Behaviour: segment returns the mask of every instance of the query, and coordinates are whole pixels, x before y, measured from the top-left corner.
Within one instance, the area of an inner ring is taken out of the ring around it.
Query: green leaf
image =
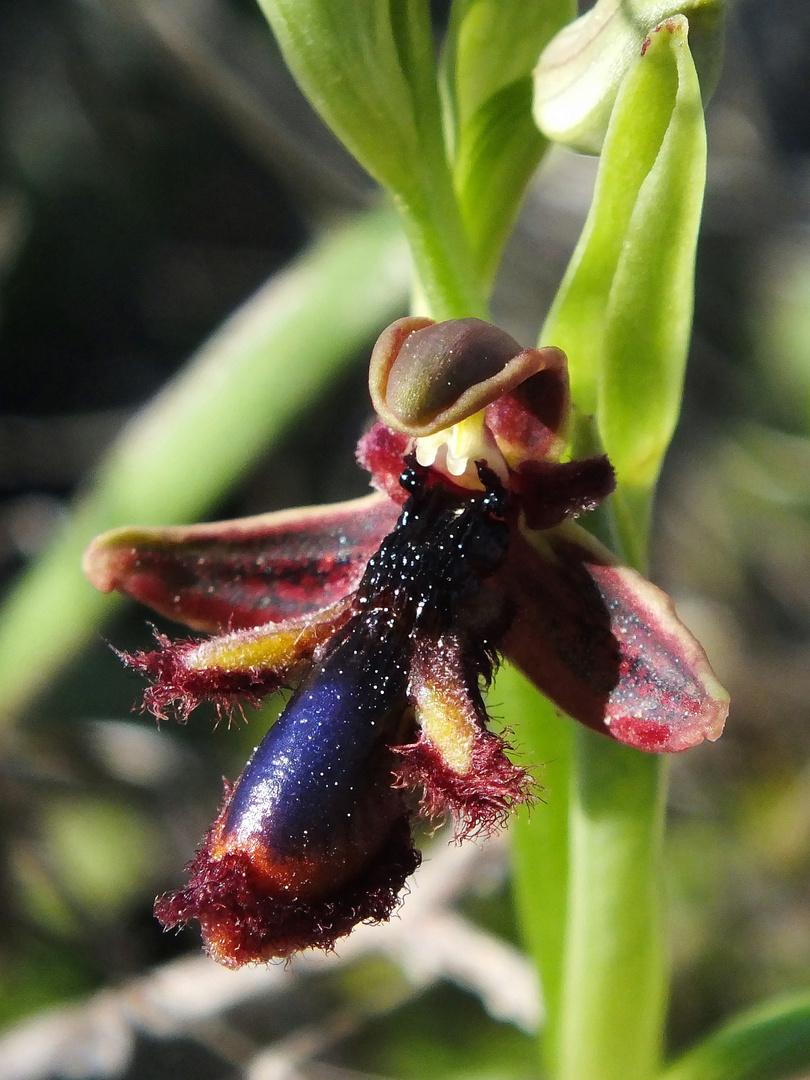
[[[789,1080],[810,1069],[810,993],[805,992],[775,1000],[756,1007],[727,1024],[697,1047],[687,1053],[664,1071],[660,1080]]]
[[[491,281],[527,184],[546,146],[531,118],[531,72],[544,45],[577,12],[574,0],[551,0],[545,3],[527,3],[523,0],[455,0],[442,59],[448,140],[453,148],[455,185],[474,258],[488,285]]]
[[[722,62],[724,9],[722,0],[684,0],[680,3],[669,0],[599,0],[592,9],[562,30],[545,48],[535,71],[535,96],[534,113],[539,128],[548,138],[585,153],[599,153],[620,86],[653,29],[667,19],[679,14],[686,15],[690,25],[690,47],[696,63],[704,96],[707,100],[718,79]]]
[[[97,593],[79,570],[84,549],[94,535],[119,525],[197,521],[287,427],[304,404],[318,396],[368,340],[405,305],[412,267],[395,216],[388,210],[371,214],[330,235],[277,276],[228,320],[159,396],[135,418],[103,460],[91,486],[72,508],[67,524],[10,595],[0,614],[0,718],[6,720],[73,655],[115,603],[115,598]]]
[[[670,83],[674,92],[669,120],[656,160],[641,184],[628,226],[607,305],[603,346],[603,367],[597,412],[600,435],[625,491],[619,493],[618,517],[624,503],[630,521],[636,514],[636,508],[653,488],[679,416],[692,323],[695,258],[705,182],[706,139],[699,85],[686,41],[687,21],[682,16],[668,21],[654,37],[637,70],[645,74],[629,87],[623,109],[637,112],[647,104],[652,87]]]
[[[486,306],[460,215],[445,150],[430,12],[425,0],[269,0],[259,0],[295,79],[321,116],[361,164],[394,195],[412,250],[427,313],[438,320],[469,315],[486,316]]]
[[[698,82],[687,44],[687,21],[680,16],[670,19],[651,35],[649,45],[622,85],[606,137],[591,211],[540,340],[563,347],[569,358],[573,400],[585,414],[597,414],[600,438],[616,469],[620,487],[614,502],[621,537],[633,562],[644,565],[644,553],[638,537],[644,535],[650,495],[678,417],[692,318],[694,262],[705,177],[705,130]]]
[[[457,193],[462,217],[478,267],[487,285],[491,284],[504,246],[513,225],[527,185],[547,146],[547,142],[538,132],[531,115],[531,78],[527,76],[507,86],[487,100],[463,127],[459,137],[455,173]]]

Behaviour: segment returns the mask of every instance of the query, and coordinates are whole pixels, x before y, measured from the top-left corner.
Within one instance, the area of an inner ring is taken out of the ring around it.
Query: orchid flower
[[[684,627],[667,595],[616,559],[572,519],[607,498],[614,486],[613,470],[605,456],[563,461],[570,410],[566,358],[559,348],[524,349],[504,331],[472,317],[440,323],[410,316],[386,329],[371,355],[370,390],[379,419],[359,443],[358,460],[370,473],[376,493],[353,502],[184,528],[114,530],[93,541],[84,561],[89,579],[103,591],[117,589],[211,637],[173,642],[158,634],[158,650],[123,657],[150,680],[143,705],[160,720],[172,713],[183,723],[202,700],[213,701],[222,715],[284,687],[294,692],[233,787],[227,784],[222,808],[189,867],[190,883],[156,902],[156,915],[167,928],[198,919],[210,955],[229,966],[287,956],[308,946],[329,949],[358,922],[386,920],[420,859],[411,835],[414,818],[452,816],[458,840],[501,827],[513,806],[532,800],[536,781],[489,724],[483,693],[501,656],[512,661],[569,716],[610,737],[647,752],[676,752],[720,735],[729,704],[700,646]]]

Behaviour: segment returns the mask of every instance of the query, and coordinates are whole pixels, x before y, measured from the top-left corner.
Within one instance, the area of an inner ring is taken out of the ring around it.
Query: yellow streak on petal
[[[443,688],[427,683],[420,686],[416,694],[416,709],[417,719],[426,739],[441,756],[448,768],[460,775],[466,775],[471,770],[473,750],[479,730],[476,722],[463,702]]]
[[[183,659],[190,670],[204,670],[210,668],[218,668],[231,671],[255,668],[285,668],[295,661],[301,649],[309,649],[328,636],[333,628],[328,624],[313,623],[307,626],[299,626],[270,631],[266,628],[249,632],[240,632],[215,638],[205,642]]]

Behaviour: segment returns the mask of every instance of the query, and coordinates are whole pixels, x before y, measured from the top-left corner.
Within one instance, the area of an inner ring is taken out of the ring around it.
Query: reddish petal
[[[521,464],[511,478],[511,488],[518,495],[527,528],[534,530],[546,530],[561,524],[564,520],[593,509],[615,489],[615,474],[607,456],[598,456],[563,463],[552,461],[528,461]]]
[[[557,460],[567,445],[566,432],[569,414],[569,388],[566,355],[557,349],[543,350],[545,363],[543,368],[486,407],[486,423],[507,463],[513,469],[526,460]]]
[[[414,649],[408,691],[421,730],[416,743],[394,748],[404,759],[396,771],[396,785],[421,790],[421,812],[428,817],[440,817],[451,812],[455,818],[457,840],[489,832],[504,825],[511,809],[531,798],[533,783],[529,773],[511,762],[507,755],[504,740],[486,729],[487,714],[480,692],[478,674],[483,665],[457,636],[445,635],[438,639],[420,638]]]
[[[121,655],[128,666],[146,675],[152,683],[145,692],[143,707],[159,720],[166,720],[171,712],[182,723],[186,722],[191,712],[206,699],[213,702],[221,716],[230,714],[245,701],[257,707],[265,696],[297,680],[303,668],[311,661],[314,650],[331,636],[348,616],[348,606],[339,603],[316,617],[290,620],[267,627],[260,627],[237,631],[202,641],[172,641],[161,634],[155,634],[160,648],[156,651]]]
[[[411,437],[399,431],[395,431],[378,421],[359,442],[357,448],[357,459],[359,464],[371,474],[373,485],[400,506],[405,501],[407,494],[400,484],[400,477],[405,466],[405,457],[411,447],[412,441]]]
[[[568,525],[534,538],[534,545],[516,533],[507,563],[498,576],[498,584],[514,604],[515,618],[502,644],[503,651],[564,711],[587,725],[633,747],[650,752],[675,752],[720,736],[728,709],[728,696],[716,680],[702,648],[677,617],[671,599],[635,571],[616,564],[611,555],[578,526]]]
[[[353,502],[270,514],[233,521],[174,528],[119,528],[96,538],[85,553],[84,568],[89,580],[104,593],[117,589],[193,629],[211,632],[250,627],[319,611],[355,590],[368,560],[396,522],[400,508],[378,493]]]

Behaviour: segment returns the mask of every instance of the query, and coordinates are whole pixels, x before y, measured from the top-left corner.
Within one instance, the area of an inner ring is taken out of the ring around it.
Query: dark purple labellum
[[[353,601],[351,618],[334,633],[274,727],[269,731],[227,799],[191,868],[193,877],[185,890],[157,902],[157,914],[167,927],[198,918],[211,953],[230,965],[288,955],[307,946],[329,947],[360,920],[388,918],[407,876],[419,865],[409,833],[410,810],[404,791],[392,784],[399,761],[390,748],[411,742],[416,730],[407,694],[414,643],[422,634],[439,635],[465,619],[476,617],[478,631],[485,629],[475,606],[481,580],[500,567],[507,550],[506,493],[488,469],[479,469],[487,491],[472,495],[414,466],[403,473],[402,484],[411,493],[397,525],[368,564]],[[487,634],[482,633],[470,659],[473,671],[488,673]]]
[[[391,813],[401,815],[406,809],[394,798],[388,815],[380,813],[381,791],[390,789],[389,774],[391,765],[385,741],[401,720],[407,675],[400,655],[401,643],[393,635],[383,642],[370,641],[364,619],[358,617],[306,679],[252,757],[234,791],[222,823],[222,840],[232,845],[257,844],[280,859],[319,863],[330,860],[329,874],[338,880],[346,868],[356,869],[350,848],[361,848],[356,854],[363,859],[369,845],[376,845],[389,826]],[[301,887],[312,885],[299,874]]]

